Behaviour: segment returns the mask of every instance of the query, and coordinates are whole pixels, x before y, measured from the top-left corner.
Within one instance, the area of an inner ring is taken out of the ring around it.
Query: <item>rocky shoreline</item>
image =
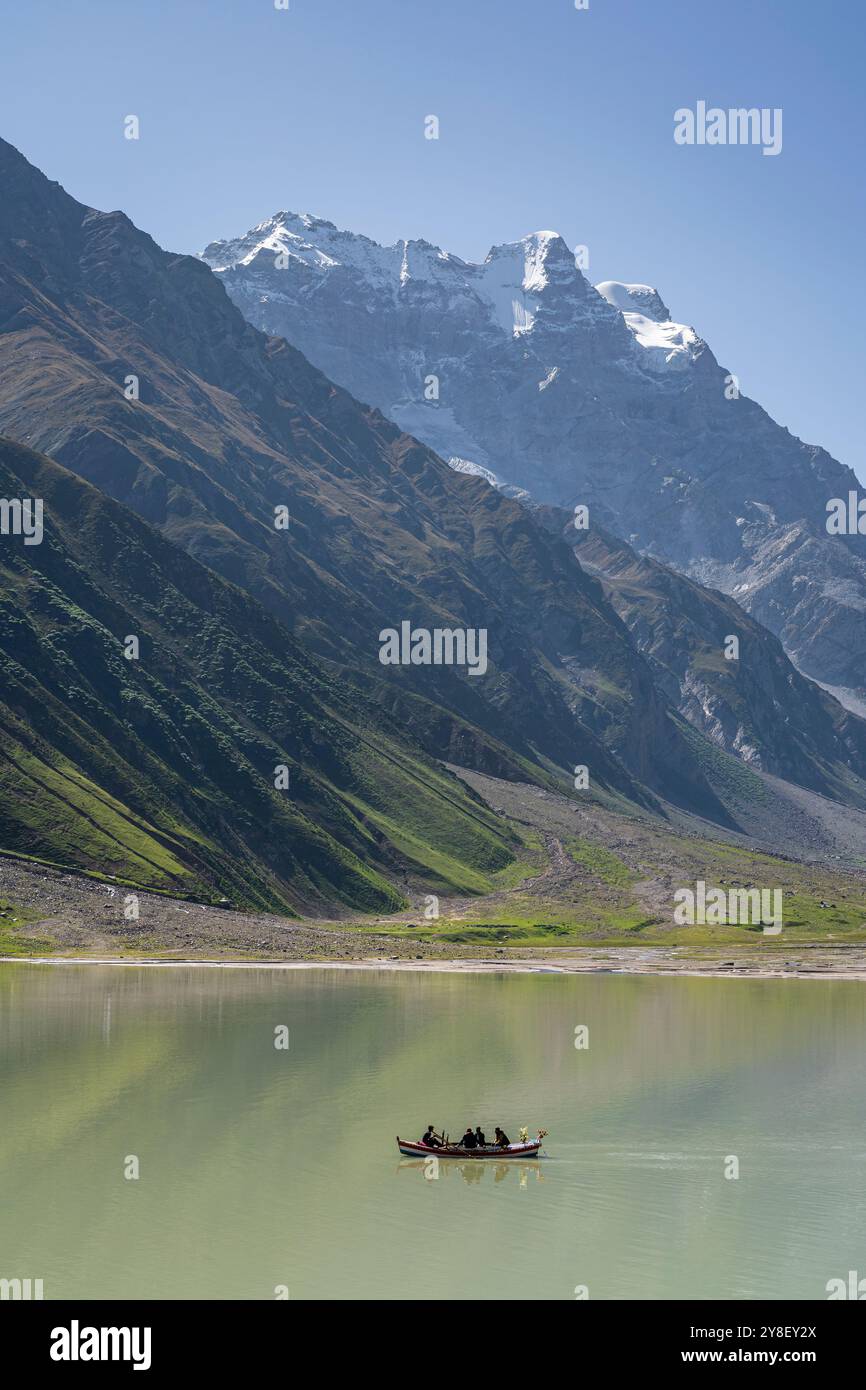
[[[124,919],[123,900],[128,889],[57,870],[3,857],[0,870],[0,960],[64,964],[210,965],[302,968],[319,966],[370,969],[502,972],[672,974],[738,978],[809,978],[866,980],[866,944],[760,942],[743,947],[586,946],[536,949],[459,945],[342,929],[334,924],[245,913],[139,892],[140,917],[136,922]]]

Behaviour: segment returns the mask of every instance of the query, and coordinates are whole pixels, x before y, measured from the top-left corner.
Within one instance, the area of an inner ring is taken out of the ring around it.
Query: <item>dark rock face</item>
[[[866,765],[866,723],[794,668],[780,643],[729,596],[706,588],[649,557],[640,556],[625,543],[599,527],[581,533],[564,524],[562,514],[541,511],[546,523],[574,544],[583,568],[602,582],[606,594],[651,665],[655,679],[684,716],[716,744],[739,757],[747,764],[835,799],[847,799],[853,790],[846,769]],[[739,659],[729,661],[724,654],[729,636],[739,639]]]
[[[336,380],[448,457],[465,461],[549,505],[588,504],[593,518],[640,549],[729,594],[780,637],[798,665],[818,680],[854,688],[866,688],[866,538],[827,535],[826,502],[858,487],[854,474],[821,449],[801,443],[744,395],[693,329],[674,323],[658,293],[649,286],[589,285],[562,239],[546,232],[492,250],[483,265],[469,265],[420,241],[385,248],[312,218],[282,213],[236,241],[212,243],[203,253],[249,321],[268,332],[282,334]],[[438,378],[438,399],[429,399],[429,377]]]

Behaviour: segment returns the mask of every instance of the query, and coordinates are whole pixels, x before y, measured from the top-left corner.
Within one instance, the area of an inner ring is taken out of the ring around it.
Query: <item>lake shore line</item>
[[[30,955],[0,956],[0,964],[11,963],[57,966],[116,966],[140,968],[196,968],[211,969],[384,971],[448,974],[460,973],[485,974],[599,974],[677,976],[732,979],[815,979],[866,982],[866,949],[813,947],[821,956],[805,959],[796,957],[796,951],[784,961],[773,961],[756,948],[754,956],[691,955],[678,950],[627,948],[596,951],[585,947],[537,957],[519,956],[491,959],[468,957],[415,959],[360,956],[351,960],[319,958],[290,960],[187,957],[165,958],[100,955]]]

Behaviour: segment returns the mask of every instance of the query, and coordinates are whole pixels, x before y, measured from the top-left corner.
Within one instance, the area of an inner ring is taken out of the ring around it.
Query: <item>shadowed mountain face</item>
[[[196,259],[166,254],[119,213],[102,214],[81,206],[7,145],[0,145],[0,429],[57,459],[133,510],[205,563],[257,597],[313,650],[339,667],[435,755],[509,776],[517,756],[568,767],[586,763],[595,783],[644,798],[638,782],[692,809],[725,817],[624,626],[565,545],[553,543],[524,508],[475,477],[458,475],[422,445],[330,382],[283,340],[267,338],[247,324],[211,271]],[[485,629],[490,666],[483,678],[446,666],[385,667],[379,662],[380,632],[405,620],[420,627]],[[275,529],[275,508],[290,512],[289,530]]]
[[[256,601],[202,566],[128,511],[50,460],[0,437],[0,496],[42,500],[44,535],[36,545],[13,533],[0,537],[0,848],[115,875],[135,884],[210,897],[227,893],[239,904],[299,912],[336,905],[369,910],[393,908],[401,898],[393,882],[425,881],[434,887],[467,883],[510,862],[512,839],[505,825],[459,782],[395,732],[379,708],[322,670],[283,626]]]
[[[827,535],[827,502],[858,488],[854,474],[821,449],[803,444],[746,397],[693,329],[675,322],[655,289],[644,285],[588,284],[561,237],[544,231],[492,250],[483,265],[468,264],[421,240],[385,247],[307,215],[281,213],[235,241],[214,241],[203,253],[249,321],[266,331],[283,335],[333,378],[463,468],[484,469],[502,484],[528,490],[543,503],[567,507],[587,503],[594,519],[638,548],[729,594],[782,640],[797,664],[816,679],[846,688],[866,688],[866,537]]]

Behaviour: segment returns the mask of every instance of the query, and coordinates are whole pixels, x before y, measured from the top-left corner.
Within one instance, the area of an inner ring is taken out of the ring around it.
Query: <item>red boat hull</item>
[[[398,1148],[401,1154],[408,1157],[428,1157],[479,1160],[492,1159],[500,1161],[504,1159],[524,1159],[537,1157],[541,1146],[541,1140],[534,1141],[524,1144],[513,1144],[506,1148],[500,1148],[489,1146],[482,1149],[469,1149],[455,1144],[439,1147],[431,1147],[419,1142],[405,1141],[397,1136]]]

